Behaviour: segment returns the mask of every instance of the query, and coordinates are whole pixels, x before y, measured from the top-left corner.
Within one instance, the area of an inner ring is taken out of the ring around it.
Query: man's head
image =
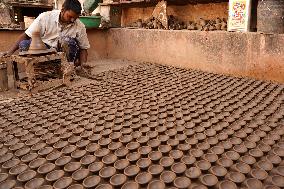
[[[75,21],[79,16],[82,10],[80,2],[77,0],[65,0],[64,4],[63,2],[61,13],[60,20],[65,23],[71,23]]]

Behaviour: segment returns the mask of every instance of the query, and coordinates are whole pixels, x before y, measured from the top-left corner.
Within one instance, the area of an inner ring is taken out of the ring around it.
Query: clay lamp
[[[0,173],[0,181],[1,183],[7,179],[9,175],[6,173]]]
[[[177,149],[182,151],[185,152],[186,152],[191,149],[191,145],[186,143],[182,144],[179,144],[177,147]]]
[[[24,147],[25,145],[25,143],[16,143],[18,144],[11,145],[9,148],[9,150],[14,151],[18,150]],[[6,148],[1,148],[0,155],[3,155],[8,152],[8,149]]]
[[[147,142],[148,146],[149,146],[154,149],[158,148],[160,146],[161,142],[157,139],[153,139],[149,141],[148,140],[148,144]]]
[[[90,144],[86,146],[86,151],[91,153],[96,151],[101,147],[99,145],[94,143],[90,143]]]
[[[148,168],[148,172],[154,177],[160,175],[163,171],[164,170],[163,166],[159,165],[152,165]]]
[[[137,166],[143,170],[143,169],[147,169],[151,164],[152,163],[150,159],[148,158],[142,158],[138,160],[136,164]]]
[[[72,173],[72,176],[73,180],[78,181],[80,181],[84,179],[88,176],[90,171],[88,170],[90,169],[80,169]]]
[[[0,162],[1,164],[10,160],[11,158],[12,160],[13,154],[11,153],[7,153],[1,156],[0,157]]]
[[[33,178],[33,179],[29,181],[25,184],[25,188],[38,188],[43,185],[43,184],[45,180],[42,178]]]
[[[232,137],[230,140],[230,141],[233,145],[237,145],[242,143],[242,140],[241,139],[236,137]]]
[[[245,145],[243,144],[239,144],[241,145],[235,145],[233,148],[234,151],[240,154],[243,154],[247,152],[248,151]]]
[[[137,175],[140,171],[140,168],[138,166],[134,165],[131,165],[127,167],[124,169],[124,174],[129,177],[133,177]]]
[[[2,168],[5,169],[9,169],[21,163],[22,162],[18,159],[12,159],[8,161],[6,161],[3,165],[2,163]]]
[[[198,140],[195,138],[188,138],[187,140],[186,138],[186,143],[187,143],[193,146],[194,145],[198,143]]]
[[[191,179],[195,179],[200,177],[199,176],[201,175],[201,170],[199,168],[195,167],[190,167],[190,168],[186,170],[185,175]]]
[[[99,172],[99,176],[103,178],[109,178],[113,176],[115,174],[116,170],[114,167],[106,167],[102,168]]]
[[[263,138],[262,141],[264,144],[270,145],[270,146],[275,144],[275,141],[270,138],[266,137],[267,138]]]
[[[203,184],[208,187],[212,187],[218,183],[218,178],[215,176],[211,174],[205,174],[207,175],[202,175],[200,179],[202,184]]]
[[[171,170],[178,175],[179,175],[183,174],[186,170],[187,167],[186,166],[184,163],[175,163],[171,166]]]
[[[129,181],[123,185],[121,189],[139,189],[139,184],[137,182],[131,181]]]
[[[244,185],[249,189],[262,189],[263,185],[262,186],[262,182],[257,179],[253,178],[250,178],[244,181]]]
[[[226,168],[228,168],[232,166],[233,165],[233,161],[231,159],[224,157],[221,158],[217,160],[217,164],[222,166]]]
[[[284,179],[283,181],[284,177],[279,175],[274,175],[276,176],[272,176],[272,184],[281,188],[283,188],[284,186]]]
[[[202,150],[198,149],[191,149],[190,151],[190,155],[196,158],[199,158],[204,154]]]
[[[167,144],[173,147],[177,146],[179,143],[179,141],[175,139],[169,139],[167,142]]]
[[[115,174],[117,175],[113,175],[110,179],[110,184],[115,187],[117,187],[121,186],[126,182],[127,178],[124,174]]]
[[[151,161],[155,162],[159,161],[162,157],[163,156],[161,152],[157,151],[153,151],[149,153],[148,157]]]
[[[56,189],[66,188],[72,184],[72,178],[70,177],[62,177],[53,184],[53,187]]]
[[[176,174],[174,172],[168,171],[163,171],[161,175],[160,176],[160,180],[167,184],[168,184],[172,183],[175,179],[176,178]]]
[[[142,145],[147,143],[149,141],[149,137],[147,136],[141,136],[135,140]]]
[[[237,184],[241,184],[245,179],[245,175],[241,173],[237,172],[230,172],[227,174],[227,178],[233,182]]]
[[[126,159],[130,162],[136,162],[141,156],[141,154],[137,152],[132,152],[134,153],[129,153],[126,157]]]
[[[112,151],[114,151],[119,148],[122,147],[122,143],[120,142],[112,142],[108,145],[108,149]]]
[[[176,186],[178,188],[184,189],[189,187],[191,184],[191,180],[189,178],[185,177],[177,177],[174,181],[174,186]]]
[[[56,150],[52,152],[46,156],[46,159],[49,161],[54,161],[58,159],[58,158],[62,156],[62,152],[60,152]]]
[[[82,165],[88,165],[92,163],[96,160],[96,157],[92,155],[84,155],[86,156],[82,157],[80,161]]]
[[[180,160],[178,159],[182,158],[183,154],[183,152],[179,150],[171,150],[169,154],[169,156],[173,158],[175,160]]]
[[[215,166],[214,166],[210,168],[210,172],[216,176],[219,177],[224,177],[227,173],[227,172],[226,168],[225,168],[221,166],[217,166],[219,165]]]
[[[131,136],[135,139],[136,139],[142,136],[142,133],[138,131],[135,131],[131,133]],[[132,129],[134,129],[133,127]]]
[[[273,154],[277,155],[282,158],[284,157],[284,148],[277,147],[273,149],[272,152]]]
[[[47,160],[44,158],[38,158],[33,160],[29,163],[29,167],[33,169],[35,169],[39,167],[45,163],[46,163]]]
[[[67,141],[60,141],[56,142],[53,146],[53,148],[58,149],[59,150],[63,148],[69,144]]]
[[[102,135],[100,134],[93,134],[92,136],[88,137],[88,141],[89,140],[93,142],[96,142],[102,138]],[[111,140],[113,136],[110,134],[110,135]],[[114,133],[116,133],[115,131]]]
[[[215,137],[208,137],[208,139],[207,137],[205,141],[209,144],[212,145],[216,145],[218,143],[218,139]]]
[[[62,170],[55,170],[47,174],[45,178],[46,178],[46,180],[50,182],[54,182],[64,176],[64,171]]]
[[[196,162],[196,158],[194,156],[188,155],[190,156],[184,156],[181,158],[181,162],[187,165],[187,166],[191,166],[192,165]]]
[[[218,156],[216,154],[212,153],[208,153],[203,155],[203,159],[207,160],[208,162],[213,163],[217,161],[218,160]]]
[[[262,151],[258,149],[252,149],[250,150],[249,151],[249,155],[250,155],[255,158],[257,158],[257,159],[262,157],[264,155]]]
[[[153,180],[155,181],[151,181],[148,186],[147,189],[165,189],[166,187],[165,183],[159,180]]]
[[[125,159],[119,159],[121,160],[117,160],[114,164],[114,168],[116,168],[118,170],[122,170],[126,168],[129,164],[129,161]]]
[[[257,164],[258,165],[255,165],[261,169],[265,170],[266,171],[271,171],[273,169],[273,165],[270,161],[266,160],[260,160]]]
[[[245,142],[244,140],[244,144],[246,148],[251,149],[252,149],[256,147],[256,143],[248,140],[246,140]]]
[[[63,156],[59,158],[55,161],[55,163],[56,165],[61,167],[62,166],[63,166],[70,162],[72,159],[70,156]]]
[[[219,189],[238,189],[237,185],[233,182],[228,180],[223,180],[225,181],[221,181],[219,185]]]
[[[84,179],[83,184],[84,187],[87,188],[93,188],[95,187],[100,183],[101,179],[99,176],[93,175],[91,176],[90,176]]]
[[[243,156],[240,158],[240,161],[245,163],[249,165],[253,165],[256,161],[256,160],[253,156],[247,155]]]
[[[189,137],[195,134],[195,131],[192,129],[186,129],[182,132]]]
[[[171,167],[173,165],[174,161],[174,159],[170,157],[162,157],[159,162],[159,164],[165,168]]]
[[[118,159],[116,155],[112,154],[109,154],[107,155],[102,158],[102,162],[107,165],[111,165],[112,164]]]
[[[105,147],[110,144],[112,140],[109,138],[103,138],[99,139],[98,143],[101,147]]]
[[[69,172],[73,172],[77,170],[81,167],[81,163],[79,162],[70,162],[64,166],[64,171]]]
[[[204,133],[206,136],[211,137],[216,135],[216,131],[213,129],[207,129]]]
[[[65,154],[70,154],[77,149],[77,146],[73,145],[67,145],[69,146],[65,146],[62,150],[61,152]]]
[[[148,131],[146,135],[151,139],[156,138],[158,136],[158,132],[156,131]]]
[[[281,158],[278,156],[274,154],[270,154],[266,156],[266,159],[272,163],[272,164],[277,165],[281,163]]]
[[[89,165],[88,168],[90,171],[90,172],[97,173],[98,172],[103,168],[104,164],[103,163],[98,161],[99,162],[95,162]]]
[[[234,164],[232,169],[244,174],[248,174],[251,170],[250,166],[247,164],[243,162],[238,162],[240,163],[236,163],[235,166]]]
[[[40,166],[37,170],[38,173],[41,174],[46,174],[50,172],[55,169],[56,165],[55,167],[55,164],[51,163],[45,163],[45,164]]]
[[[252,177],[257,179],[260,180],[264,180],[268,177],[268,173],[264,170],[260,169],[252,169],[250,174],[251,174]]]
[[[211,165],[209,161],[203,160],[199,160],[201,161],[197,161],[195,164],[197,168],[198,167],[201,171],[206,171],[210,169]]]
[[[91,143],[91,141],[89,140],[81,140],[77,142],[76,145],[77,147],[82,149],[86,147],[87,145]]]
[[[94,152],[94,155],[99,158],[101,158],[109,154],[110,152],[110,150],[106,148],[101,148],[97,150]]]
[[[211,148],[210,151],[211,152],[217,155],[223,154],[224,152],[224,148],[221,146],[215,146]]]
[[[168,154],[172,149],[173,148],[169,145],[160,145],[158,148],[159,152],[161,152],[163,154]]]
[[[149,146],[141,146],[138,150],[138,152],[142,155],[140,156],[147,157],[148,155],[152,150],[153,149]]]
[[[16,185],[16,181],[14,180],[6,180],[1,183],[1,187],[7,189],[11,189],[14,188],[12,189],[16,188],[14,186]]]
[[[257,142],[261,139],[260,138],[259,136],[255,134],[252,134],[248,136],[247,139],[248,140],[253,142]]]
[[[125,144],[131,142],[133,139],[134,138],[130,135],[124,135],[120,137],[119,140],[121,142]],[[139,140],[138,142],[140,143]]]
[[[202,142],[202,143],[197,144],[197,148],[201,149],[202,150],[206,150],[210,148],[210,144],[206,142]]]
[[[238,160],[240,157],[239,153],[238,153],[234,151],[227,151],[223,156],[228,158],[234,161]]]
[[[23,172],[17,176],[17,180],[21,182],[26,182],[34,178],[35,177],[37,173],[35,171],[31,170],[28,170]]]
[[[70,185],[67,189],[84,189],[84,187],[80,184],[74,184]]]

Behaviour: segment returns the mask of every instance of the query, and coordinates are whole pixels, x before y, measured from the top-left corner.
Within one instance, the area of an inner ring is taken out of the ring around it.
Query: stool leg
[[[72,66],[69,62],[68,62],[66,58],[65,53],[61,53],[60,55],[61,59],[61,68],[63,75],[63,84],[67,85],[67,86],[71,84],[71,76],[73,73],[75,69],[73,64]]]
[[[33,59],[28,62],[28,60],[25,61],[26,72],[28,79],[29,90],[30,90],[34,87],[36,82],[34,70],[34,63],[36,63],[36,61],[37,60]]]
[[[8,89],[15,89],[16,87],[15,81],[16,83],[15,75],[14,64],[12,60],[10,59],[6,61],[7,65],[7,69],[8,85]]]

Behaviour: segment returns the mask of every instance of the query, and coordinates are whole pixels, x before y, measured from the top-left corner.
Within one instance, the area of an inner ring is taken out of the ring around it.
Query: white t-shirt
[[[86,29],[83,23],[78,19],[76,19],[74,23],[69,24],[65,26],[60,24],[59,21],[60,10],[55,10],[51,11],[45,12],[39,15],[25,32],[31,38],[33,31],[38,30],[40,30],[41,37],[43,42],[52,47],[57,48],[58,42],[60,40],[60,36],[71,37],[77,39],[78,43],[79,43],[80,49],[86,49],[90,48],[90,45],[87,36]]]

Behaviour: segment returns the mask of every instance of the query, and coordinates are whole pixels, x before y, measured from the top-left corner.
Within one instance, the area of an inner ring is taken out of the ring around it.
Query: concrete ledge
[[[109,29],[107,36],[107,53],[109,58],[119,58],[137,61],[155,62],[155,63],[171,65],[189,68],[193,68],[216,73],[227,74],[237,76],[246,76],[259,79],[275,81],[284,83],[284,34],[272,35],[267,35],[255,33],[243,33],[216,31],[207,32],[180,30],[181,31],[161,30],[131,29]]]

